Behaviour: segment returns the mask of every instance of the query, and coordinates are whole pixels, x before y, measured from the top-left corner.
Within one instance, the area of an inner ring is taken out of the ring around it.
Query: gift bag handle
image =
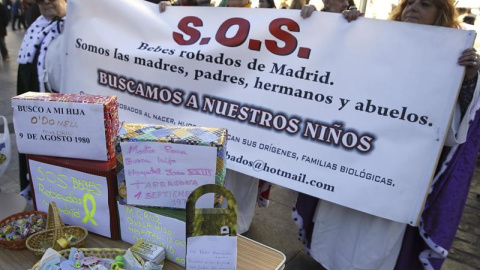
[[[197,212],[207,211],[211,213],[215,212],[216,213],[227,212],[232,213],[235,220],[237,219],[237,205],[236,200],[232,192],[225,187],[220,185],[214,184],[209,184],[198,187],[194,190],[189,196],[187,200],[186,207],[186,211],[187,221],[194,221],[196,217]],[[227,200],[227,208],[202,209],[196,209],[196,203],[199,198],[204,195],[209,193],[213,193],[223,195]],[[191,236],[193,232],[191,227],[187,225],[187,236]],[[235,228],[232,232],[236,233],[236,221],[235,224]]]
[[[227,199],[227,208],[231,211],[237,211],[237,207],[236,200],[232,192],[225,187],[220,185],[214,184],[206,184],[195,189],[188,197],[186,206],[187,210],[190,209],[195,209],[196,201],[202,196],[209,193],[214,193],[222,195],[223,197]]]

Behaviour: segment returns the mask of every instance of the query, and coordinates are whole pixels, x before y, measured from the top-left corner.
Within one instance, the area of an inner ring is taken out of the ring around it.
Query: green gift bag
[[[186,209],[186,225],[187,245],[186,264],[187,270],[196,269],[206,269],[204,270],[222,269],[235,270],[237,261],[237,204],[234,196],[226,187],[213,184],[207,184],[199,187],[192,192],[187,200]],[[214,193],[222,195],[227,201],[227,208],[196,208],[195,205],[198,199],[203,195],[208,193]]]
[[[227,189],[226,187],[214,184],[199,186],[189,195],[186,206],[186,229],[187,237],[207,235],[214,235],[221,236],[226,235],[233,236],[237,236],[237,205],[236,200],[232,192]],[[209,193],[214,193],[222,195],[227,201],[227,208],[195,208],[195,204],[200,197]]]

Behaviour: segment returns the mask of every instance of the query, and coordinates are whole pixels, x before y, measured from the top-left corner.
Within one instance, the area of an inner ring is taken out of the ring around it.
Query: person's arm
[[[478,81],[478,74],[480,66],[479,60],[479,56],[474,48],[470,48],[465,50],[464,50],[458,60],[458,64],[466,68],[464,79],[462,85],[458,99],[458,102],[463,116],[467,109],[473,98],[474,94]]]
[[[473,98],[477,83],[478,83],[478,76],[477,76],[470,80],[464,80],[462,84],[458,99],[458,103],[460,107],[461,114],[462,118],[465,115],[468,108]]]

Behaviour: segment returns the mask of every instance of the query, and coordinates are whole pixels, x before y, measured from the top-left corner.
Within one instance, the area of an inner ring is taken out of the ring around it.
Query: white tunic
[[[388,270],[394,268],[401,247],[404,234],[406,228],[406,224],[396,222],[374,216],[335,204],[325,201],[319,201],[314,218],[315,225],[312,236],[310,255],[327,269],[332,270]]]
[[[64,46],[65,35],[60,35],[50,42],[47,52],[45,56],[45,68],[42,72],[42,76],[39,76],[45,84],[45,88],[46,92],[57,92],[64,93],[66,90],[60,89],[60,85],[64,70],[63,63],[65,55],[65,51]]]

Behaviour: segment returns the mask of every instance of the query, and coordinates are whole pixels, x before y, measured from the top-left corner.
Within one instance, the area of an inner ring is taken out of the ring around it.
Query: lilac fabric
[[[474,120],[470,124],[466,142],[458,146],[457,150],[448,165],[447,170],[443,173],[435,184],[432,193],[428,196],[422,217],[423,221],[423,227],[429,238],[437,245],[442,247],[447,250],[451,248],[466,202],[470,186],[477,160],[478,153],[480,149],[480,110],[477,111]],[[408,227],[404,239],[399,257],[397,263],[396,269],[401,270],[422,269],[422,266],[418,259],[419,252],[429,248],[420,236],[418,228]],[[440,269],[445,259],[432,258],[428,260],[435,269]]]

